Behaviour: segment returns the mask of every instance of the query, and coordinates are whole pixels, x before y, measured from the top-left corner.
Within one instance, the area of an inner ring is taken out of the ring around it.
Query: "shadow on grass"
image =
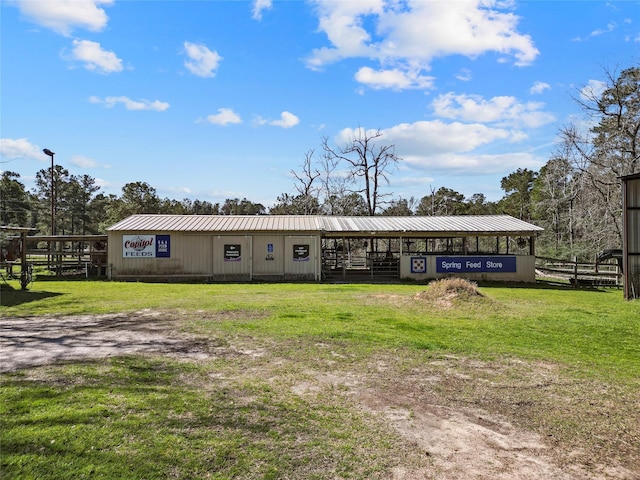
[[[8,318],[4,321],[0,330],[0,372],[17,370],[33,366],[62,361],[87,358],[100,358],[130,354],[140,352],[160,352],[199,353],[203,346],[198,341],[170,334],[167,330],[166,322],[152,316],[147,317],[139,315],[123,314],[87,315],[39,318],[29,317]]]
[[[62,295],[61,293],[45,292],[41,291],[35,292],[28,290],[24,290],[2,289],[0,292],[0,306],[12,307],[31,302]]]

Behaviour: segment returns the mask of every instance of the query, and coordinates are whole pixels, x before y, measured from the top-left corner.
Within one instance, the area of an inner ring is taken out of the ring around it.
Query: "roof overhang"
[[[368,217],[281,215],[244,216],[240,215],[152,215],[144,214],[130,216],[109,228],[108,232],[148,233],[169,232],[183,232],[189,234],[271,234],[294,235],[314,234],[329,238],[372,238],[411,237],[422,238],[472,236],[532,236],[544,230],[540,227],[507,215],[426,216]]]

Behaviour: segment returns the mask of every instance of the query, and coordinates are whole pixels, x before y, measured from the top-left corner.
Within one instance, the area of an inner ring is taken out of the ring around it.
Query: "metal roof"
[[[213,233],[266,233],[270,232],[289,233],[320,233],[326,236],[382,236],[389,234],[404,236],[416,236],[421,235],[434,236],[438,234],[449,236],[453,234],[464,235],[530,235],[544,230],[537,226],[507,215],[427,216],[385,216],[371,217],[357,216],[351,217],[341,216],[269,215],[252,216],[244,215],[169,215],[142,214],[131,216],[110,227],[108,232],[127,231]]]

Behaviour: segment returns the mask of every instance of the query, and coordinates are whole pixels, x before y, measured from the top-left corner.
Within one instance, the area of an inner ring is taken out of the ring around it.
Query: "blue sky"
[[[389,193],[418,199],[443,186],[467,195],[483,193],[491,200],[501,199],[500,179],[519,168],[539,169],[551,157],[560,127],[579,119],[580,110],[574,99],[583,88],[600,89],[605,69],[618,71],[640,63],[640,1],[463,1],[391,0],[323,1],[257,1],[1,0],[0,169],[19,173],[24,184],[31,190],[36,172],[51,165],[42,148],[56,152],[55,160],[72,174],[93,176],[104,192],[120,195],[123,184],[138,181],[148,182],[163,197],[221,202],[228,198],[246,198],[270,207],[280,193],[295,193],[291,169],[299,171],[308,151],[320,159],[322,138],[339,147],[355,128],[381,130],[381,143],[395,145],[397,155],[403,159],[390,177]]]

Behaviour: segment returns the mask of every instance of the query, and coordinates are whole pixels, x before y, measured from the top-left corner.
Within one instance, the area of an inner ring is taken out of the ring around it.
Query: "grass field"
[[[544,459],[548,468],[537,474],[564,472],[568,478],[640,478],[640,302],[624,302],[620,290],[587,290],[535,287],[481,286],[482,296],[422,296],[429,288],[416,284],[219,284],[209,285],[36,281],[30,291],[2,291],[2,318],[125,314],[133,318],[143,315],[161,322],[170,336],[190,338],[190,346],[178,351],[81,360],[24,369],[2,375],[1,478],[479,478],[519,466],[525,451],[533,460],[516,471],[525,472]],[[442,422],[464,417],[512,442],[516,431],[533,435],[542,446],[505,449],[514,454],[510,459],[495,455],[470,461],[460,451],[458,460],[418,431],[436,416]],[[467,470],[456,470],[455,461],[467,461]]]

